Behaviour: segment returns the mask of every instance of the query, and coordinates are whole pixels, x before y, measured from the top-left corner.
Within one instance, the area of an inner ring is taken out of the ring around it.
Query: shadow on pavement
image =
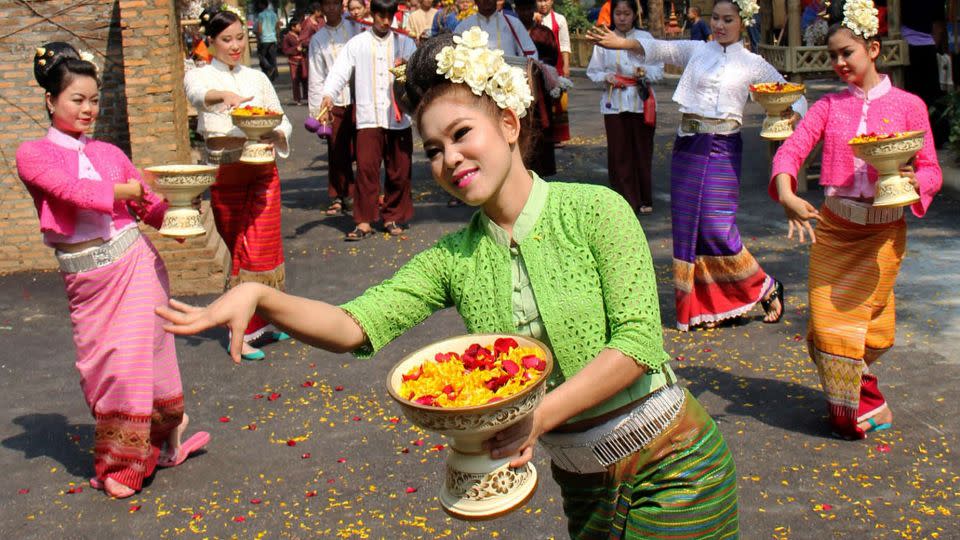
[[[740,376],[710,367],[691,366],[679,367],[675,372],[686,381],[690,392],[697,397],[706,392],[711,392],[731,402],[721,413],[713,413],[714,419],[721,419],[727,415],[750,417],[772,427],[820,438],[831,438],[821,392],[799,384],[771,379]]]
[[[22,427],[25,432],[0,441],[3,447],[23,452],[24,458],[31,459],[42,456],[46,456],[62,465],[70,475],[86,478],[93,474],[93,459],[90,451],[94,444],[94,424],[71,424],[64,415],[56,413],[35,413],[17,417],[11,422]],[[66,433],[66,440],[62,439]]]

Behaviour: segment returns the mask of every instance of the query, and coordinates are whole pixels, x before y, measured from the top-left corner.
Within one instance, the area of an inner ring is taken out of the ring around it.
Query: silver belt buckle
[[[113,257],[111,256],[110,249],[106,248],[107,249],[98,249],[92,252],[91,254],[95,267],[98,268],[105,266],[109,264],[113,261]]]
[[[684,129],[687,133],[699,133],[699,127],[700,123],[694,119],[688,119],[685,124]]]

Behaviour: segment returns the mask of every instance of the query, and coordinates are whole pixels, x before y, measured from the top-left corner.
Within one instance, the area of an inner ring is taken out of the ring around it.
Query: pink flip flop
[[[176,466],[182,464],[189,456],[205,447],[209,442],[211,438],[208,432],[201,431],[196,433],[186,440],[182,442],[177,454],[173,458],[165,460],[159,460],[157,466],[161,468],[167,468]]]
[[[105,487],[103,482],[96,477],[91,477],[89,481],[90,488],[103,491]]]

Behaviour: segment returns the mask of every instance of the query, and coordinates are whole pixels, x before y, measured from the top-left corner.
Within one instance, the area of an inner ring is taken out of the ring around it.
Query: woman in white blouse
[[[273,86],[265,74],[241,64],[248,38],[241,17],[227,8],[210,8],[201,13],[201,28],[209,39],[214,58],[209,65],[186,72],[185,89],[188,100],[198,111],[198,132],[204,139],[211,157],[216,156],[220,165],[216,183],[211,189],[211,201],[217,229],[230,251],[232,258],[228,288],[246,281],[264,283],[283,291],[285,276],[281,229],[280,182],[275,162],[254,165],[237,162],[245,136],[231,121],[230,110],[249,105],[282,112],[282,108]],[[284,333],[274,331],[264,320],[254,316],[246,330],[241,355],[246,360],[261,360],[265,355],[254,344],[290,338]],[[260,141],[272,144],[279,156],[287,158],[292,127],[285,115],[280,126],[262,137]]]
[[[625,51],[607,49],[595,45],[587,70],[587,75],[593,82],[603,86],[606,90],[601,99],[600,108],[607,136],[608,177],[611,187],[625,198],[636,213],[647,214],[652,213],[652,163],[655,128],[655,119],[649,123],[645,122],[644,113],[645,94],[654,92],[649,83],[663,79],[663,64],[645,64],[639,61],[638,57]],[[638,41],[654,39],[648,32],[639,30],[641,13],[635,0],[614,0],[611,6],[614,31],[618,36]]]
[[[683,66],[684,70],[673,97],[683,115],[673,150],[671,173],[671,204],[673,231],[677,326],[681,331],[700,324],[711,328],[721,321],[746,314],[759,302],[765,311],[763,322],[778,323],[784,311],[782,284],[764,271],[743,245],[736,224],[742,151],[741,126],[750,84],[785,81],[782,75],[761,57],[746,50],[740,41],[746,21],[752,21],[754,3],[750,0],[716,0],[710,22],[715,41],[663,41],[619,35],[609,29],[596,27],[587,34],[596,43],[605,48],[631,51],[639,61],[664,63]],[[806,100],[801,100],[793,107],[799,114],[806,110]]]

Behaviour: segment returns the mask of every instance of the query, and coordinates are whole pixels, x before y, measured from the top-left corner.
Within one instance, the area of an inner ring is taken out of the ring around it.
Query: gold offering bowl
[[[770,140],[783,140],[789,137],[793,132],[792,119],[781,115],[805,94],[805,85],[797,84],[795,88],[792,82],[790,88],[780,91],[762,91],[754,89],[750,90],[752,98],[764,108],[766,114],[760,134],[764,138]]]
[[[152,189],[163,195],[170,205],[164,215],[162,226],[158,232],[165,237],[184,238],[202,235],[206,232],[202,224],[199,212],[192,205],[193,200],[215,182],[217,167],[206,165],[168,165],[149,167],[144,169],[148,175]]]
[[[868,142],[849,142],[855,155],[875,168],[878,174],[873,205],[877,207],[892,207],[907,206],[920,200],[919,196],[908,178],[900,175],[900,168],[908,163],[923,146],[925,131],[911,131],[897,134],[897,136]]]
[[[398,362],[389,373],[387,383],[389,393],[400,405],[406,418],[418,427],[450,437],[450,450],[446,462],[445,482],[440,491],[440,502],[445,511],[456,518],[467,520],[480,520],[497,518],[524,505],[534,493],[537,485],[537,471],[530,462],[518,468],[510,468],[509,463],[515,456],[499,459],[491,459],[488,452],[482,448],[482,443],[500,431],[520,421],[533,412],[545,394],[547,381],[554,364],[551,352],[541,341],[516,335],[472,334],[445,339],[415,351]],[[511,337],[522,347],[536,347],[542,350],[547,364],[540,377],[518,392],[499,401],[476,406],[442,408],[423,405],[409,400],[399,394],[403,375],[426,361],[432,361],[437,353],[462,352],[474,343],[492,343],[499,337]]]
[[[247,140],[243,147],[243,152],[239,161],[244,163],[255,164],[271,163],[275,161],[275,155],[273,145],[259,142],[261,136],[271,132],[282,123],[283,115],[276,113],[253,115],[239,114],[235,112],[230,115],[234,125],[243,131],[246,136]]]

